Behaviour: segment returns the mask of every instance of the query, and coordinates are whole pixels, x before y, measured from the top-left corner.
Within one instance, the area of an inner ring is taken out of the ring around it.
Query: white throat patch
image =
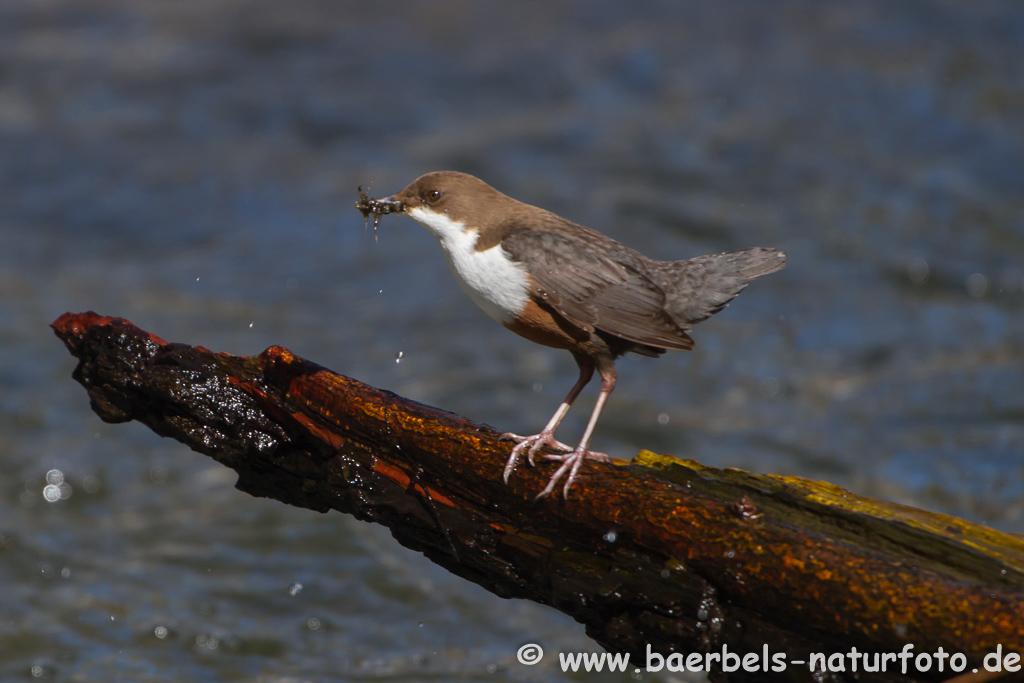
[[[530,286],[528,274],[524,266],[512,260],[499,244],[485,251],[476,251],[475,246],[480,233],[469,229],[462,223],[451,220],[448,216],[420,207],[406,210],[407,215],[421,224],[437,238],[452,271],[460,285],[472,300],[489,316],[502,323],[509,323],[524,309],[528,300]]]

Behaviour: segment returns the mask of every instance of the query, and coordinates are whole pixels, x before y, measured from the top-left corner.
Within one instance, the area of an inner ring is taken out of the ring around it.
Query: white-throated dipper
[[[538,344],[570,350],[579,367],[580,377],[542,431],[533,436],[503,435],[516,442],[503,473],[506,484],[523,452],[532,465],[538,450],[545,446],[563,453],[542,456],[562,463],[538,498],[550,495],[559,481],[566,476],[562,495],[566,497],[585,458],[608,460],[606,455],[589,451],[590,442],[604,406],[616,383],[615,359],[628,351],[655,358],[669,349],[688,350],[694,346],[688,328],[721,310],[753,279],[783,268],[786,254],[771,248],[752,248],[676,261],[652,260],[598,232],[502,194],[473,175],[442,170],[423,175],[397,194],[381,199],[370,199],[361,191],[357,208],[368,218],[373,215],[375,230],[381,214],[402,213],[423,225],[437,239],[460,286],[481,309],[509,329]],[[553,433],[596,369],[601,378],[601,390],[581,440],[575,449],[556,440]]]

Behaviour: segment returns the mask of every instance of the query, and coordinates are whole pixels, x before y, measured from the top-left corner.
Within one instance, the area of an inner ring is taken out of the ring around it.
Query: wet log
[[[258,356],[240,357],[165,341],[123,320],[89,313],[63,315],[52,326],[79,362],[72,376],[87,389],[93,410],[107,423],[136,420],[237,471],[239,490],[322,512],[335,510],[389,527],[396,540],[456,574],[506,598],[525,598],[560,609],[585,625],[589,635],[610,652],[631,654],[630,670],[652,664],[693,667],[692,653],[718,653],[699,662],[713,665],[718,680],[813,681],[808,664],[817,652],[846,669],[832,680],[853,679],[852,664],[856,658],[858,681],[944,680],[982,666],[984,656],[1001,647],[1002,657],[1024,650],[1024,539],[956,518],[858,496],[830,484],[800,478],[715,469],[642,450],[632,461],[588,462],[569,497],[534,501],[555,465],[520,466],[508,486],[500,478],[510,447],[495,429],[341,376],[274,345]],[[873,672],[871,654],[908,653],[910,658],[880,659],[886,670]],[[914,657],[930,654],[930,671],[916,671]],[[757,655],[755,659],[721,658],[722,653]]]

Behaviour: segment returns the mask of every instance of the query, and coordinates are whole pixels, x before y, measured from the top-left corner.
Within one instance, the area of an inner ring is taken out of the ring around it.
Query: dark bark
[[[587,463],[569,497],[534,501],[555,466],[519,467],[508,486],[500,478],[511,446],[492,428],[335,374],[276,346],[255,357],[238,357],[162,340],[123,320],[88,313],[63,315],[52,326],[79,362],[73,377],[87,388],[94,411],[106,422],[138,421],[237,471],[239,490],[322,512],[336,510],[387,526],[399,542],[501,597],[530,599],[559,609],[586,625],[588,634],[611,652],[631,652],[631,662],[643,667],[648,643],[654,652],[713,652],[786,653],[788,663],[814,653],[898,652],[911,642],[915,653],[964,652],[972,669],[1000,643],[1004,652],[1024,650],[1024,540],[952,517],[856,496],[830,484],[798,478],[715,469],[643,451],[630,462]],[[859,681],[944,680],[951,671],[901,674],[898,659],[885,673],[860,673]],[[790,665],[784,673],[741,672],[726,674],[729,680],[812,680],[806,666]]]

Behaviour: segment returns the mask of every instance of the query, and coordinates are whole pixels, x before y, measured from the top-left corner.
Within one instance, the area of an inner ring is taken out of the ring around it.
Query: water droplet
[[[910,260],[907,266],[907,274],[912,283],[919,285],[923,284],[928,280],[930,268],[926,260],[922,258],[918,257]]]
[[[609,530],[603,537],[606,542],[610,543],[614,543],[617,538],[617,533],[613,530]]]
[[[88,493],[97,493],[101,487],[101,483],[98,477],[92,475],[88,475],[83,479],[82,484],[83,489]]]
[[[543,387],[542,383],[538,382],[537,382],[533,384],[532,389],[534,393],[540,393],[543,391]]]
[[[154,630],[154,635],[159,639],[165,639],[168,634],[168,629],[163,626],[157,626]]]
[[[250,322],[249,327],[250,329],[253,328],[254,323],[252,322]]]
[[[402,359],[404,355],[404,351],[400,351],[395,355],[395,360],[396,364],[401,362]]]
[[[63,567],[61,571],[61,574],[62,578],[66,579],[70,577],[71,573],[71,571],[70,567]]]
[[[321,625],[320,619],[314,617],[307,620],[307,628],[310,630],[318,630]]]
[[[989,280],[984,274],[978,273],[974,273],[967,277],[966,282],[967,293],[973,298],[981,298],[985,296],[989,288]]]
[[[51,503],[59,501],[61,497],[60,487],[56,485],[50,484],[43,488],[43,496],[46,501]]]
[[[779,381],[774,377],[768,377],[762,379],[760,383],[760,388],[762,395],[766,398],[774,398],[779,392]]]
[[[291,596],[295,596],[303,590],[303,586],[300,582],[295,582],[289,586],[288,592]]]
[[[196,644],[202,647],[204,647],[210,650],[215,650],[219,645],[219,638],[211,635],[200,634],[196,638]]]
[[[670,416],[666,413],[660,413],[657,417],[657,422],[661,425],[667,425],[670,420]]]
[[[64,481],[64,476],[61,470],[57,469],[52,469],[47,472],[45,477],[47,484],[58,486]]]

